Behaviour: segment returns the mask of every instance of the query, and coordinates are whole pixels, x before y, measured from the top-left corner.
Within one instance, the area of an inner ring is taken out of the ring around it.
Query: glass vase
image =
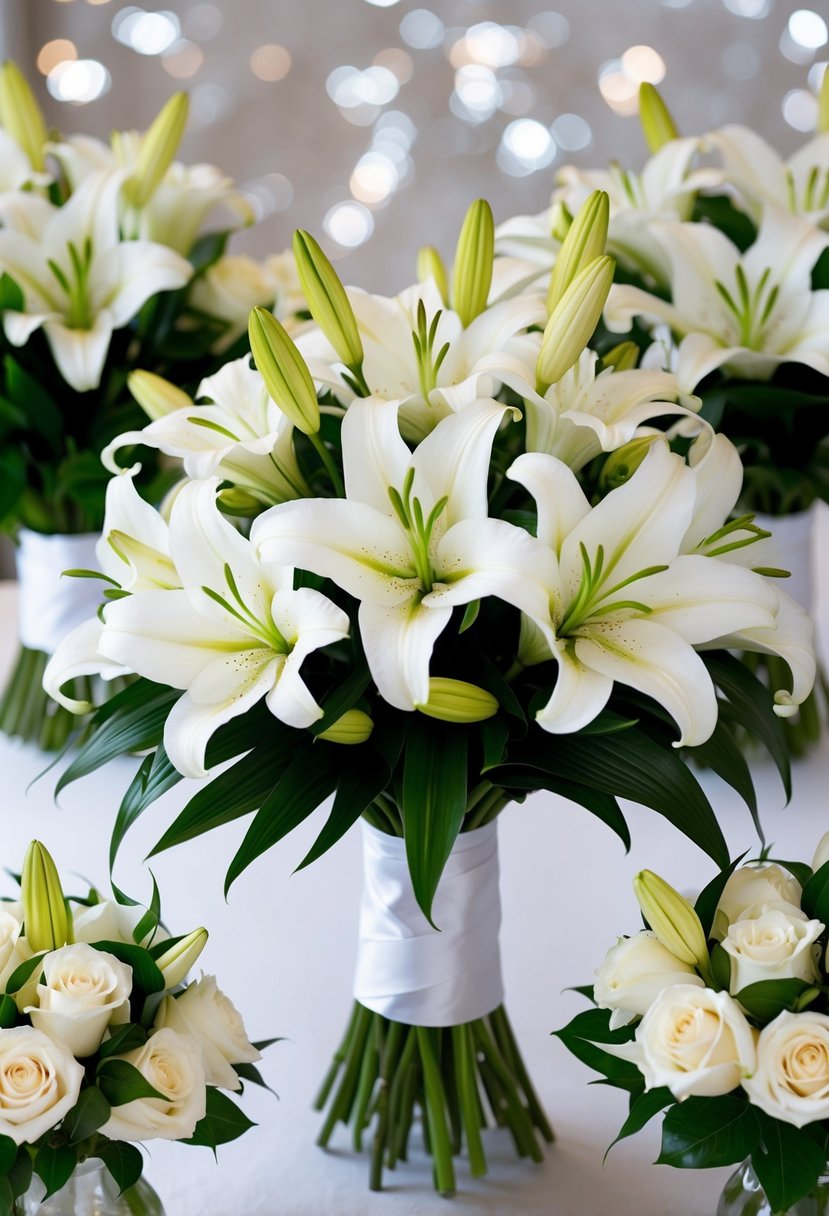
[[[781,1216],[774,1212],[749,1161],[745,1161],[728,1180],[721,1196],[716,1216]],[[788,1216],[829,1216],[829,1172],[820,1178],[812,1191],[788,1210]]]
[[[103,1163],[97,1159],[89,1159],[79,1165],[65,1186],[48,1199],[43,1199],[44,1187],[40,1179],[35,1178],[26,1194],[18,1199],[13,1210],[13,1216],[166,1216],[160,1199],[148,1182],[143,1178],[119,1195],[119,1187]]]

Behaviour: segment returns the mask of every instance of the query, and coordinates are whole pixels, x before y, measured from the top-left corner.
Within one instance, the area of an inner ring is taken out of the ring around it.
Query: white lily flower
[[[811,271],[823,250],[829,245],[829,234],[775,206],[767,206],[756,242],[743,254],[722,232],[707,224],[654,224],[654,239],[660,243],[670,264],[670,302],[633,286],[616,284],[611,289],[605,311],[605,323],[612,332],[626,332],[636,316],[648,323],[666,322],[680,341],[676,375],[683,391],[692,391],[711,371],[723,366],[732,376],[766,379],[784,362],[799,362],[829,376],[829,290],[811,291]]]
[[[263,263],[264,268],[275,287],[275,301],[273,312],[290,334],[294,334],[297,324],[294,319],[299,312],[307,311],[308,305],[300,285],[295,258],[292,249],[286,249],[279,253],[268,256]]]
[[[254,520],[250,540],[265,559],[290,563],[332,580],[360,601],[359,624],[368,664],[382,698],[399,709],[411,710],[429,700],[429,665],[434,644],[450,620],[454,607],[491,594],[536,616],[543,612],[547,597],[541,585],[552,556],[536,539],[506,521],[488,518],[487,481],[492,441],[509,407],[485,398],[442,420],[412,454],[399,433],[398,402],[369,398],[353,401],[341,426],[347,499],[307,499],[276,506]]]
[[[102,463],[113,472],[120,472],[115,453],[126,446],[141,443],[181,460],[188,478],[199,480],[217,475],[269,505],[310,493],[297,464],[293,437],[294,427],[268,394],[260,373],[251,367],[248,355],[223,365],[218,372],[202,381],[197,392],[198,404],[174,410],[160,417],[141,430],[124,433],[111,442],[102,453]]]
[[[6,338],[15,346],[24,345],[35,330],[43,328],[59,371],[70,386],[80,393],[98,386],[114,329],[125,327],[151,295],[184,286],[192,275],[192,265],[169,249],[145,240],[120,242],[116,204],[123,177],[105,173],[90,174],[78,191],[60,208],[29,194],[23,207],[18,196],[0,196],[0,269],[16,280],[24,296],[24,310],[2,314]]]
[[[527,333],[529,326],[543,326],[547,318],[542,296],[522,295],[489,307],[464,328],[458,315],[445,307],[433,279],[391,298],[374,295],[352,288],[348,292],[364,350],[363,374],[371,396],[400,403],[400,428],[409,440],[424,439],[439,421],[476,400],[493,395],[507,376],[534,380],[541,335]],[[336,354],[318,329],[298,335],[297,343],[316,382],[330,387],[345,401],[352,396]]]
[[[0,127],[0,194],[20,190],[29,184],[42,185],[48,184],[50,178],[48,174],[36,172],[33,168],[30,158],[11,135]]]
[[[548,271],[552,268],[560,245],[550,232],[556,206],[562,204],[574,215],[594,190],[603,190],[609,195],[610,209],[607,250],[621,266],[664,284],[667,278],[668,267],[662,247],[654,240],[651,227],[658,220],[689,220],[696,191],[719,182],[719,174],[715,170],[693,168],[692,163],[701,141],[693,138],[671,140],[649,159],[640,172],[628,171],[615,162],[606,170],[584,170],[567,165],[558,173],[551,208],[535,217],[517,216],[496,230],[496,252],[527,260]]]
[[[706,136],[704,143],[720,154],[722,162],[722,184],[736,188],[741,202],[756,223],[760,222],[765,204],[770,203],[803,216],[815,225],[825,227],[829,219],[829,133],[817,134],[786,160],[761,136],[749,128],[737,124],[724,127]]]
[[[303,661],[312,651],[349,636],[348,616],[325,596],[309,588],[293,590],[293,570],[256,559],[252,545],[222,516],[216,504],[217,478],[185,484],[173,503],[169,528],[170,552],[183,589],[140,591],[108,604],[98,650],[103,657],[149,679],[185,691],[167,718],[163,742],[171,761],[184,776],[205,776],[205,747],[216,729],[263,698],[276,718],[295,728],[307,728],[323,714],[299,673]]]
[[[122,219],[129,235],[164,245],[183,254],[188,254],[201,233],[210,214],[219,206],[226,208],[233,218],[230,227],[252,223],[253,216],[249,202],[234,186],[233,181],[213,165],[202,163],[191,165],[173,162],[147,204],[137,212],[122,204]],[[131,131],[117,133],[112,145],[87,136],[74,136],[49,148],[60,163],[74,192],[92,174],[98,171],[123,171],[126,177],[137,167],[143,133]]]
[[[655,370],[633,369],[617,371],[609,367],[599,371],[599,356],[587,348],[568,372],[541,397],[530,383],[521,384],[512,377],[506,382],[523,397],[526,408],[526,447],[529,452],[546,452],[557,457],[574,470],[579,470],[601,452],[613,451],[632,439],[643,422],[656,417],[686,413],[699,407],[699,399],[680,393],[676,379],[671,373]]]
[[[542,618],[530,616],[535,628],[524,626],[522,661],[528,663],[554,658],[558,665],[558,677],[549,702],[536,716],[540,726],[553,733],[571,733],[584,727],[604,708],[616,680],[646,694],[668,709],[681,731],[675,746],[702,744],[716,726],[718,710],[714,686],[695,648],[739,631],[774,630],[778,595],[764,578],[740,566],[681,551],[691,523],[698,489],[694,472],[662,442],[656,442],[631,478],[591,508],[571,469],[548,454],[527,453],[517,459],[507,474],[530,491],[538,506],[538,535],[556,559],[555,573],[548,585],[548,609]]]

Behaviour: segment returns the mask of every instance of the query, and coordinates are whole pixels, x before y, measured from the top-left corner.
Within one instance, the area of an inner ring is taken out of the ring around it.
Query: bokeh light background
[[[49,120],[58,127],[106,136],[112,127],[144,127],[171,90],[184,87],[191,95],[192,117],[183,159],[213,161],[235,177],[253,201],[261,223],[238,238],[234,249],[262,255],[282,249],[300,224],[323,236],[347,280],[391,294],[412,278],[415,249],[426,241],[450,253],[464,209],[475,196],[488,197],[499,219],[545,206],[556,170],[565,163],[600,164],[611,158],[636,166],[646,153],[635,115],[637,86],[643,79],[659,84],[683,133],[697,133],[729,121],[748,122],[785,150],[795,147],[814,126],[817,90],[829,55],[829,6],[823,0],[805,8],[790,0],[553,0],[553,9],[540,0],[433,0],[428,8],[414,0],[172,0],[128,6],[122,0],[1,0],[3,54],[15,56],[36,80]]]

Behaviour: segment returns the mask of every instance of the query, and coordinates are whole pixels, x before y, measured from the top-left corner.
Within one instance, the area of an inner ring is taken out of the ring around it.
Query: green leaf
[[[100,1089],[93,1085],[82,1089],[77,1103],[65,1116],[62,1125],[62,1130],[72,1145],[90,1136],[106,1123],[110,1116],[111,1110],[110,1104]]]
[[[786,860],[769,856],[763,859],[771,862],[789,871],[797,880],[803,889],[806,887],[812,877],[813,872],[810,866],[803,862]]]
[[[262,1076],[260,1071],[254,1064],[247,1063],[233,1065],[234,1070],[241,1080],[250,1082],[267,1090],[277,1096],[274,1091],[267,1083]]]
[[[826,862],[809,878],[804,887],[801,899],[801,906],[803,910],[810,918],[819,920],[825,925],[829,925],[829,862]]]
[[[330,749],[336,745],[325,746],[318,742],[310,747],[301,748],[260,807],[227,871],[225,882],[226,895],[233,883],[250,864],[307,818],[336,789],[338,774]]]
[[[4,362],[6,392],[9,398],[25,412],[27,418],[33,429],[45,439],[55,454],[60,450],[63,427],[63,422],[60,410],[52,397],[44,388],[39,380],[30,375],[12,356],[6,355]]]
[[[24,310],[25,300],[22,290],[18,284],[6,271],[0,275],[0,310],[7,310],[20,312]]]
[[[277,784],[297,750],[297,732],[282,728],[262,740],[261,744],[201,788],[189,802],[150,852],[151,857],[258,809]]]
[[[15,1025],[18,1019],[18,1010],[16,1004],[12,998],[5,994],[0,997],[0,1028],[4,1029],[9,1028]]]
[[[238,1138],[255,1125],[233,1101],[215,1087],[207,1086],[207,1112],[204,1118],[197,1123],[193,1137],[180,1143],[209,1147],[214,1150],[219,1145],[228,1143]]]
[[[59,1143],[53,1146],[48,1140],[35,1152],[34,1169],[46,1187],[46,1198],[55,1193],[65,1185],[77,1166],[77,1151],[67,1145]]]
[[[72,761],[56,783],[56,795],[77,779],[89,774],[119,755],[132,751],[143,751],[157,746],[160,742],[164,724],[172,707],[181,695],[181,691],[152,685],[153,692],[134,707],[116,710],[92,734],[87,742],[81,745]]]
[[[133,993],[141,992],[148,994],[163,991],[165,983],[163,975],[146,948],[134,944],[111,941],[93,942],[93,948],[112,955],[132,968]]]
[[[147,1098],[156,1098],[165,1099],[165,1095],[153,1087],[135,1067],[126,1060],[115,1058],[109,1058],[101,1061],[98,1066],[96,1076],[98,1086],[111,1106],[116,1107],[138,1099]]]
[[[315,843],[297,867],[299,871],[316,860],[337,843],[348,830],[386,787],[390,776],[389,768],[377,752],[372,748],[368,757],[352,763],[342,771],[331,812]]]
[[[147,1031],[137,1024],[133,1023],[128,1023],[114,1029],[110,1037],[102,1042],[98,1053],[100,1058],[104,1059],[114,1055],[125,1054],[143,1046],[147,1040]]]
[[[826,1167],[826,1150],[807,1131],[771,1118],[758,1111],[762,1137],[759,1144],[754,1147],[751,1155],[752,1165],[775,1213],[787,1213],[801,1199],[812,1190]]]
[[[607,1151],[620,1141],[637,1133],[658,1113],[677,1101],[670,1090],[665,1087],[660,1087],[640,1093],[632,1093],[630,1097],[629,1113],[618,1134]]]
[[[729,991],[731,975],[731,958],[718,941],[711,950],[711,971],[714,982],[719,990]]]
[[[6,1175],[6,1179],[10,1185],[14,1197],[20,1197],[27,1192],[31,1184],[33,1173],[33,1162],[26,1145],[21,1145],[14,1163]]]
[[[12,1139],[5,1135],[0,1135],[0,1174],[6,1174],[11,1168],[17,1155],[18,1147]]]
[[[725,695],[734,708],[741,725],[756,736],[769,752],[774,760],[782,780],[787,798],[791,798],[791,765],[784,729],[780,719],[774,712],[774,703],[772,695],[762,682],[737,659],[726,653],[720,651],[701,655],[715,684]]]
[[[631,1061],[622,1059],[602,1048],[601,1044],[618,1045],[631,1042],[634,1035],[634,1027],[626,1026],[613,1031],[609,1029],[610,1010],[592,1008],[576,1015],[566,1027],[554,1032],[570,1052],[589,1067],[602,1074],[612,1085],[635,1093],[641,1091],[643,1086],[643,1076],[637,1065]]]
[[[219,232],[209,232],[198,238],[190,250],[189,259],[196,273],[202,273],[219,259],[224,253],[229,237],[229,231],[221,231]]]
[[[324,715],[309,728],[311,733],[317,736],[330,728],[345,712],[354,707],[371,682],[371,677],[367,666],[361,665],[325,699],[322,706]]]
[[[144,757],[134,778],[122,800],[113,830],[110,845],[110,870],[114,867],[118,851],[127,832],[148,806],[164,793],[183,779],[171,763],[161,743],[154,752]]]
[[[26,983],[45,956],[45,951],[34,956],[30,959],[19,965],[12,973],[6,981],[6,993],[17,993]]]
[[[505,776],[499,775],[499,781],[509,789],[546,789],[582,806],[608,825],[622,839],[626,852],[631,848],[631,838],[627,823],[615,797],[611,794],[561,779],[551,774],[534,773],[530,772],[526,774],[520,771]]]
[[[480,771],[482,776],[490,769],[499,765],[504,761],[510,730],[509,721],[500,713],[480,723],[479,731],[483,752],[483,760]]]
[[[711,769],[738,793],[749,808],[759,840],[764,843],[765,839],[759,816],[756,794],[750,770],[744,755],[724,719],[720,717],[711,736],[703,743],[695,747],[687,749],[688,755],[702,765]]]
[[[751,1154],[759,1141],[761,1132],[757,1109],[746,1100],[727,1095],[713,1098],[690,1097],[670,1109],[663,1122],[661,1151],[657,1163],[682,1168],[709,1168],[739,1163]]]
[[[795,978],[758,981],[742,989],[735,997],[743,1006],[748,1013],[765,1025],[776,1017],[782,1010],[793,1010],[799,999],[811,986],[805,981]]]
[[[95,1154],[102,1161],[120,1189],[121,1194],[137,1183],[143,1171],[143,1159],[140,1151],[128,1142],[102,1140],[96,1145]]]
[[[463,823],[467,794],[467,735],[463,729],[442,730],[430,721],[415,719],[406,740],[402,792],[402,818],[407,859],[415,897],[427,920],[432,924],[432,905],[442,872]]]
[[[700,893],[696,900],[694,907],[700,920],[707,940],[711,935],[717,907],[728,880],[737,867],[745,857],[747,853],[743,853],[712,879]]]

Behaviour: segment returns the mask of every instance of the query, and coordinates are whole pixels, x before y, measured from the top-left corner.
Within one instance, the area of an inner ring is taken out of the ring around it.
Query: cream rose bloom
[[[639,1062],[648,1090],[666,1085],[678,1100],[693,1096],[711,1097],[726,1094],[738,1087],[745,1076],[753,1072],[755,1065],[755,1034],[736,1001],[727,993],[685,984],[663,989],[636,1030],[636,1043],[641,1054]]]
[[[730,955],[731,967],[730,992],[735,995],[751,984],[765,980],[796,978],[810,983],[819,979],[815,944],[825,926],[818,920],[807,920],[799,913],[793,917],[781,909],[772,909],[755,918],[743,916],[730,925],[721,947]]]
[[[168,1027],[154,1031],[144,1046],[119,1057],[131,1063],[155,1089],[164,1094],[165,1098],[141,1098],[112,1108],[110,1119],[99,1130],[110,1139],[138,1142],[154,1139],[186,1139],[193,1135],[196,1124],[206,1114],[206,1082],[198,1044],[188,1036],[179,1034]]]
[[[69,1050],[34,1028],[23,1026],[0,1030],[0,1135],[9,1136],[17,1145],[33,1142],[57,1124],[77,1102],[84,1072]]]
[[[41,977],[36,988],[34,1004],[25,1009],[35,1027],[55,1041],[64,1044],[77,1058],[86,1058],[98,1050],[109,1023],[129,1020],[128,1001],[132,986],[132,969],[109,953],[99,951],[84,942],[65,946],[46,955],[39,970]]]
[[[646,1013],[663,988],[678,984],[689,984],[704,987],[704,981],[697,975],[692,966],[679,960],[658,940],[653,932],[644,930],[628,938],[620,938],[615,946],[611,948],[595,973],[594,1000],[599,1007],[612,1010],[610,1028],[615,1029]]]
[[[218,987],[214,976],[203,976],[200,980],[189,985],[179,997],[166,996],[160,1005],[155,1022],[156,1027],[169,1027],[182,1034],[190,1034],[201,1047],[207,1084],[230,1090],[239,1090],[242,1083],[231,1065],[254,1062],[261,1059],[261,1053],[250,1043],[240,1014],[228,997]]]
[[[109,941],[127,944],[134,944],[134,932],[146,912],[145,908],[139,905],[121,905],[114,901],[105,900],[89,907],[81,907],[74,911],[73,920],[73,935],[75,942],[95,943]],[[169,939],[169,934],[159,926],[152,937],[153,943]],[[138,944],[146,946],[151,935],[149,932]]]
[[[772,862],[738,868],[728,879],[718,904],[714,920],[712,936],[718,940],[725,938],[729,925],[738,919],[750,908],[761,905],[771,908],[784,904],[799,908],[802,891],[800,885],[794,877],[781,867]]]
[[[277,286],[273,278],[263,266],[248,256],[236,255],[221,258],[192,282],[188,302],[199,311],[227,323],[229,329],[212,345],[215,351],[225,350],[247,329],[249,314],[253,307],[272,305],[277,293]]]
[[[813,1012],[794,1013],[783,1011],[761,1031],[757,1044],[757,1064],[753,1074],[742,1082],[751,1102],[772,1117],[799,1127],[829,1118],[829,1016]]]

